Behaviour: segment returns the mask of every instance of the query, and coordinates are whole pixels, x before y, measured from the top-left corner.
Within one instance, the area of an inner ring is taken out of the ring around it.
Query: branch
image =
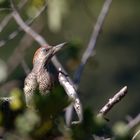
[[[6,38],[8,39],[2,40],[0,42],[0,47],[4,46],[7,42],[15,38],[23,29],[20,27],[18,27],[17,30],[13,31],[15,32],[10,33],[10,35]],[[35,19],[37,19],[46,8],[47,4],[43,6],[39,11],[40,12],[37,12],[35,16],[31,19],[29,19],[26,21],[25,22],[28,26],[32,24],[33,23]],[[12,14],[9,15],[12,16]]]
[[[2,32],[2,31],[12,18],[12,14],[8,14],[2,21],[0,24],[0,32]],[[21,0],[19,4],[18,5],[19,10],[20,9],[26,4],[27,0],[22,0],[22,2]]]
[[[114,105],[119,102],[120,102],[123,97],[125,97],[125,96],[127,93],[127,86],[124,87],[117,93],[111,98],[109,100],[102,108],[99,112],[98,116],[101,116],[99,115],[104,116],[114,107]]]
[[[46,45],[47,44],[48,45],[46,41],[38,34],[28,26],[26,25],[22,19],[19,14],[15,9],[14,6],[12,6],[14,10],[12,13],[13,18],[14,18],[17,23],[25,32],[31,36],[33,37],[31,38],[33,38],[42,46]]]
[[[76,84],[79,84],[80,80],[84,67],[88,60],[91,55],[92,55],[96,45],[97,40],[99,36],[99,34],[101,30],[106,17],[110,8],[112,1],[113,0],[105,0],[105,1],[102,8],[96,23],[92,32],[92,34],[86,50],[85,51],[82,57],[81,62],[74,75],[74,80]]]
[[[74,101],[73,104],[74,107],[77,114],[79,118],[79,121],[77,121],[73,122],[73,124],[81,122],[83,118],[81,117],[83,117],[82,114],[82,106],[78,97],[76,91],[73,86],[69,81],[68,83],[67,75],[64,74],[61,70],[61,68],[59,68],[59,73],[58,78],[60,83],[64,88],[70,98]],[[69,117],[70,120],[66,120],[67,124],[70,125],[70,122],[69,121],[72,119],[70,118]]]
[[[12,2],[11,3],[12,7],[14,11],[13,11],[12,15],[15,20],[20,27],[36,41],[41,45],[39,46],[44,46],[48,45],[48,44],[42,36],[37,33],[24,23],[24,22],[17,11],[16,10]],[[69,79],[71,78],[67,76],[67,77],[61,74],[59,74],[59,81],[62,86],[64,86],[65,92],[66,90],[67,95],[71,97],[71,89],[76,90],[74,88],[74,84],[73,84],[71,79]],[[55,56],[52,59],[52,61],[57,70],[59,71],[59,68],[61,68],[61,70],[63,73],[67,73],[66,72],[60,63]],[[74,100],[74,107],[77,113],[78,111],[79,113],[79,109],[76,106],[76,104],[80,104],[80,100],[79,99],[77,94],[75,90],[74,95],[75,93],[75,97],[78,97],[75,99]],[[80,122],[82,117],[81,116],[79,117],[79,114],[78,114],[77,114],[79,118],[79,119]],[[77,98],[78,98],[78,100],[79,102],[77,102]],[[82,115],[82,111],[80,114],[81,115]],[[80,112],[82,110],[81,108]],[[80,107],[82,108],[81,105]],[[71,88],[70,87],[71,85]]]

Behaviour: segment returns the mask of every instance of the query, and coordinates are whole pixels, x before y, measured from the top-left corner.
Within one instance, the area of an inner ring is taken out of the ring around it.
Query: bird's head
[[[63,43],[61,44],[60,44],[56,46],[53,47],[49,46],[41,47],[38,49],[37,50],[34,55],[33,60],[33,65],[35,66],[36,65],[37,66],[46,65],[57,52],[63,48],[63,46],[67,43]]]

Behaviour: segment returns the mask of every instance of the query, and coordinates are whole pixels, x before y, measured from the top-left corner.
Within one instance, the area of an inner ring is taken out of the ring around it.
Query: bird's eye
[[[46,52],[48,50],[45,48],[41,48],[42,53],[43,52]]]

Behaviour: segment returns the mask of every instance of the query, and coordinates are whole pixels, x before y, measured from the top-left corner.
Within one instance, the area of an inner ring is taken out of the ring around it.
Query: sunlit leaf
[[[12,90],[11,93],[12,100],[10,102],[10,107],[12,110],[16,110],[20,109],[23,105],[23,103],[21,99],[21,95],[23,94],[20,89],[15,88],[15,89]]]

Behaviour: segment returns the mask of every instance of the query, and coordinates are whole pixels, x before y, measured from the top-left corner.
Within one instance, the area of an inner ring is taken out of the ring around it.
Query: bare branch
[[[77,95],[77,93],[73,86],[69,81],[68,83],[67,77],[61,70],[61,68],[59,68],[59,74],[58,78],[60,83],[64,88],[69,97],[74,101],[73,104],[74,107],[77,114],[79,118],[79,121],[78,122],[74,122],[72,123],[77,123],[81,122],[83,118],[82,117],[82,106],[79,99]],[[69,121],[68,119],[67,122],[68,126],[70,122]]]
[[[12,14],[13,18],[15,19],[17,23],[25,32],[31,36],[33,37],[31,38],[33,38],[42,46],[46,45],[47,43],[43,38],[28,26],[27,26],[21,18],[17,11],[15,9]]]
[[[0,24],[0,32],[2,32],[2,31],[6,26],[12,18],[12,15],[10,14],[8,14],[2,21]],[[21,8],[26,4],[27,0],[24,0],[20,1],[20,3],[18,5],[19,10]]]
[[[109,10],[112,2],[112,0],[105,0],[105,1],[102,8],[96,23],[93,30],[91,37],[86,50],[85,51],[82,57],[81,62],[78,68],[75,73],[74,78],[75,83],[78,84],[79,84],[80,80],[80,78],[82,74],[84,67],[88,60],[91,55],[92,55],[95,48],[98,37],[104,22]]]
[[[111,98],[109,100],[102,108],[99,112],[98,116],[103,115],[101,116],[105,116],[112,108],[112,106],[113,108],[115,104],[121,101],[122,98],[125,97],[126,93],[127,95],[127,86],[124,87],[117,93]]]
[[[0,42],[0,47],[4,46],[7,42],[15,38],[23,29],[20,27],[18,27],[17,30],[16,30],[10,34],[7,38],[8,39],[2,40]],[[46,8],[47,4],[43,6],[39,11],[40,12],[37,12],[35,16],[31,19],[29,19],[26,21],[25,22],[28,26],[32,24],[34,21],[34,20],[38,18]],[[12,16],[11,13],[10,16]]]

